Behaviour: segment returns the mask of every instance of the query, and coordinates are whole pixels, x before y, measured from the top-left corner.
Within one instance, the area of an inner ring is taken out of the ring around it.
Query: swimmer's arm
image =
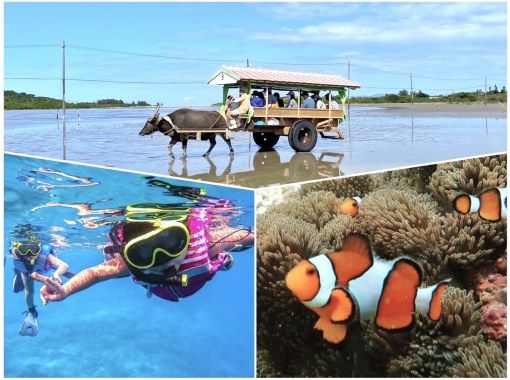
[[[31,277],[46,284],[41,289],[41,296],[44,304],[53,301],[60,301],[73,294],[81,291],[95,284],[106,280],[125,276],[129,275],[129,270],[122,258],[117,257],[93,267],[85,269],[77,274],[64,284],[62,285],[50,278],[41,275],[35,272],[31,274]]]
[[[85,269],[77,274],[63,285],[66,297],[83,290],[97,283],[111,279],[124,276],[129,274],[129,271],[123,259],[117,257],[102,263],[96,266]]]
[[[231,227],[223,227],[225,228],[216,229],[209,231],[212,244],[209,249],[209,257],[214,260],[215,257],[221,252],[227,252],[233,249],[237,246],[243,246],[245,247],[252,246],[254,242],[254,235],[250,230],[243,228],[238,229]]]
[[[69,265],[65,262],[52,254],[48,254],[47,259],[51,265],[55,268],[56,268],[54,273],[53,276],[58,278],[58,279],[68,271],[69,267]]]

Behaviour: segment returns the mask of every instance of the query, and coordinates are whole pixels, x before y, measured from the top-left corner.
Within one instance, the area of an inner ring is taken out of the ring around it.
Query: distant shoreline
[[[351,106],[363,108],[364,107],[370,108],[377,107],[396,114],[402,116],[422,115],[431,116],[436,115],[441,116],[445,116],[449,115],[453,116],[480,117],[507,117],[507,103],[487,103],[487,106],[483,103],[457,103],[439,102],[431,103],[426,103],[416,103],[413,105],[410,103],[350,103]]]

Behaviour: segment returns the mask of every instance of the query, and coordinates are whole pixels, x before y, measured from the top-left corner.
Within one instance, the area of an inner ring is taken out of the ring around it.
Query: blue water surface
[[[12,263],[8,253],[10,241],[20,237],[29,227],[55,247],[59,257],[68,262],[71,271],[76,272],[99,263],[103,260],[101,248],[107,241],[106,234],[111,226],[85,228],[80,222],[81,217],[74,208],[54,207],[37,208],[50,202],[91,204],[93,209],[119,208],[134,203],[173,203],[183,199],[165,194],[162,188],[150,187],[142,175],[9,155],[5,155],[5,216],[4,343],[4,377],[252,377],[254,373],[254,264],[253,248],[235,254],[235,264],[229,272],[220,272],[196,294],[177,303],[166,301],[155,296],[147,300],[145,288],[135,284],[131,278],[111,280],[95,285],[60,302],[43,307],[37,296],[35,301],[39,312],[39,334],[35,337],[20,336],[19,332],[26,308],[23,295],[11,292],[13,278]],[[242,207],[243,213],[230,224],[253,226],[253,193],[249,191],[199,184],[210,196],[235,200],[235,205]],[[86,179],[87,184],[59,174],[37,171],[42,167]],[[159,178],[175,185],[198,187],[195,183],[171,179]],[[41,284],[36,284],[37,295]]]

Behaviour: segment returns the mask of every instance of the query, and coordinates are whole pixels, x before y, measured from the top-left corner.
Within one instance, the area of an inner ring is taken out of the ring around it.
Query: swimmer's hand
[[[63,284],[63,282],[58,274],[54,273],[51,276],[51,278],[57,282],[57,283],[62,284]]]
[[[44,284],[40,291],[40,297],[43,305],[47,305],[51,301],[61,301],[67,297],[67,293],[62,285],[53,279],[45,276],[43,276],[38,273],[32,273],[31,276],[33,279],[44,283]]]

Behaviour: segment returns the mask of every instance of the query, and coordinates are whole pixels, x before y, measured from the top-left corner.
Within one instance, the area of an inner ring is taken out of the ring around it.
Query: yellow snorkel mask
[[[30,265],[34,265],[34,264],[42,250],[42,244],[39,242],[12,242],[12,250],[15,255],[20,259],[30,264]]]
[[[129,266],[142,270],[166,264],[170,261],[178,258],[187,252],[187,248],[190,240],[190,235],[188,229],[185,224],[180,221],[174,220],[156,220],[154,223],[155,229],[147,233],[132,239],[128,242],[124,248],[124,258]]]

